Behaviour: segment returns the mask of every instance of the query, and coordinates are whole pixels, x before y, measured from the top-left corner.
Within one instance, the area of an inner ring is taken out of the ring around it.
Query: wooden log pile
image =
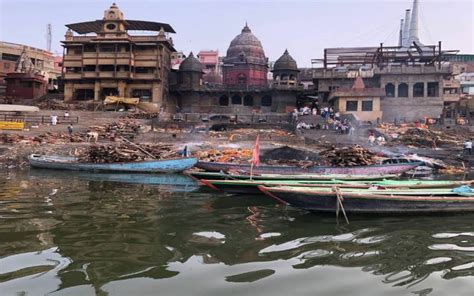
[[[57,144],[74,143],[78,143],[85,142],[85,136],[78,134],[74,134],[71,136],[64,134],[55,133],[47,132],[48,133],[40,134],[35,136],[31,136],[14,134],[2,134],[0,137],[0,144],[16,144],[20,143],[33,144]]]
[[[159,113],[154,113],[136,112],[138,113],[134,113],[128,114],[127,113],[126,118],[135,119],[152,119],[157,118],[159,117]]]
[[[437,146],[447,145],[456,146],[461,146],[463,142],[467,137],[469,135],[459,135],[453,132],[449,134],[444,132],[429,129],[419,128],[410,128],[400,135],[401,136],[397,139],[401,142],[406,145],[414,146],[419,147],[426,147],[430,148],[433,147],[433,143]]]
[[[129,162],[133,162],[157,159],[167,159],[177,157],[179,156],[176,152],[171,150],[172,146],[164,144],[144,145],[140,145],[139,147],[148,153],[144,153],[132,145],[128,144],[122,144],[118,145],[96,145],[88,147],[85,151],[77,151],[76,156],[80,162],[95,163],[106,163]],[[153,159],[150,154],[154,156]]]
[[[375,153],[371,152],[363,147],[356,145],[351,147],[347,147],[337,148],[333,146],[329,149],[320,152],[320,155],[326,160],[328,165],[335,166],[340,166],[345,167],[367,165],[375,164],[377,161]]]
[[[98,132],[100,138],[106,139],[118,137],[124,137],[128,139],[133,139],[139,132],[141,128],[141,124],[136,121],[132,119],[120,119],[119,121],[113,122],[109,124],[94,126],[89,126],[89,130],[94,132]]]

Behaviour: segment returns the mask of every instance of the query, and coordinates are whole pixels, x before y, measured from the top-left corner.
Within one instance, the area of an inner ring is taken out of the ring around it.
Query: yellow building
[[[85,100],[103,100],[106,96],[137,97],[144,101],[153,102],[159,107],[168,105],[168,76],[171,68],[170,55],[175,51],[172,40],[167,34],[175,32],[169,24],[145,21],[126,19],[115,3],[105,12],[102,20],[92,21],[65,25],[69,28],[62,43],[64,47],[64,101]],[[142,31],[157,32],[156,34],[142,35],[131,35],[130,31]],[[75,36],[73,32],[80,34],[82,36]]]
[[[384,96],[385,92],[382,88],[366,88],[361,77],[359,75],[356,79],[352,87],[347,89],[339,89],[332,91],[329,97],[329,100],[334,102],[334,108],[336,112],[340,112],[342,114],[353,114],[358,120],[365,121],[374,121],[382,118],[383,113],[380,108],[380,99]]]

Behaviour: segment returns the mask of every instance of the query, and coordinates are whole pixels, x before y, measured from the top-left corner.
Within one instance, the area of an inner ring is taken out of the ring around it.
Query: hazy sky
[[[311,58],[321,58],[325,47],[369,46],[378,46],[381,42],[387,45],[397,45],[400,19],[404,17],[404,10],[412,7],[412,0],[375,0],[371,1],[357,0],[301,0],[297,1],[283,0],[276,1],[264,0],[205,1],[191,0],[162,1],[156,0],[118,0],[117,4],[128,19],[155,21],[170,23],[177,33],[172,35],[176,48],[188,54],[190,51],[197,52],[202,49],[219,49],[220,55],[224,55],[231,40],[240,32],[246,21],[254,34],[259,38],[269,59],[275,61],[287,47],[291,54],[297,61],[299,66],[311,66]],[[113,1],[93,0],[0,0],[0,40],[29,45],[42,48],[46,48],[46,27],[49,22],[53,27],[53,51],[62,53],[60,42],[64,37],[65,24],[99,19],[103,18],[103,11],[109,7]],[[463,53],[474,53],[474,0],[420,0],[420,40],[425,44],[433,44],[441,40],[445,49],[459,49]]]

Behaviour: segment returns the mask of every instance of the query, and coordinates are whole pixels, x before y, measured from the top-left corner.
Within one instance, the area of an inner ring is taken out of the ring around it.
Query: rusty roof
[[[162,28],[165,32],[172,33],[176,33],[173,28],[169,24],[165,23],[161,23],[148,21],[134,20],[128,20],[124,21],[126,29],[129,30],[158,31]],[[91,21],[71,24],[67,24],[66,27],[80,34],[96,33],[101,31],[105,21],[103,20],[94,20],[96,21]]]

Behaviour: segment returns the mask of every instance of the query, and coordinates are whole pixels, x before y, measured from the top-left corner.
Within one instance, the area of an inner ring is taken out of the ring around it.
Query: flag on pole
[[[259,139],[259,135],[257,135],[256,141],[253,149],[252,158],[252,165],[257,166],[259,166],[260,162],[259,153],[260,148]]]

